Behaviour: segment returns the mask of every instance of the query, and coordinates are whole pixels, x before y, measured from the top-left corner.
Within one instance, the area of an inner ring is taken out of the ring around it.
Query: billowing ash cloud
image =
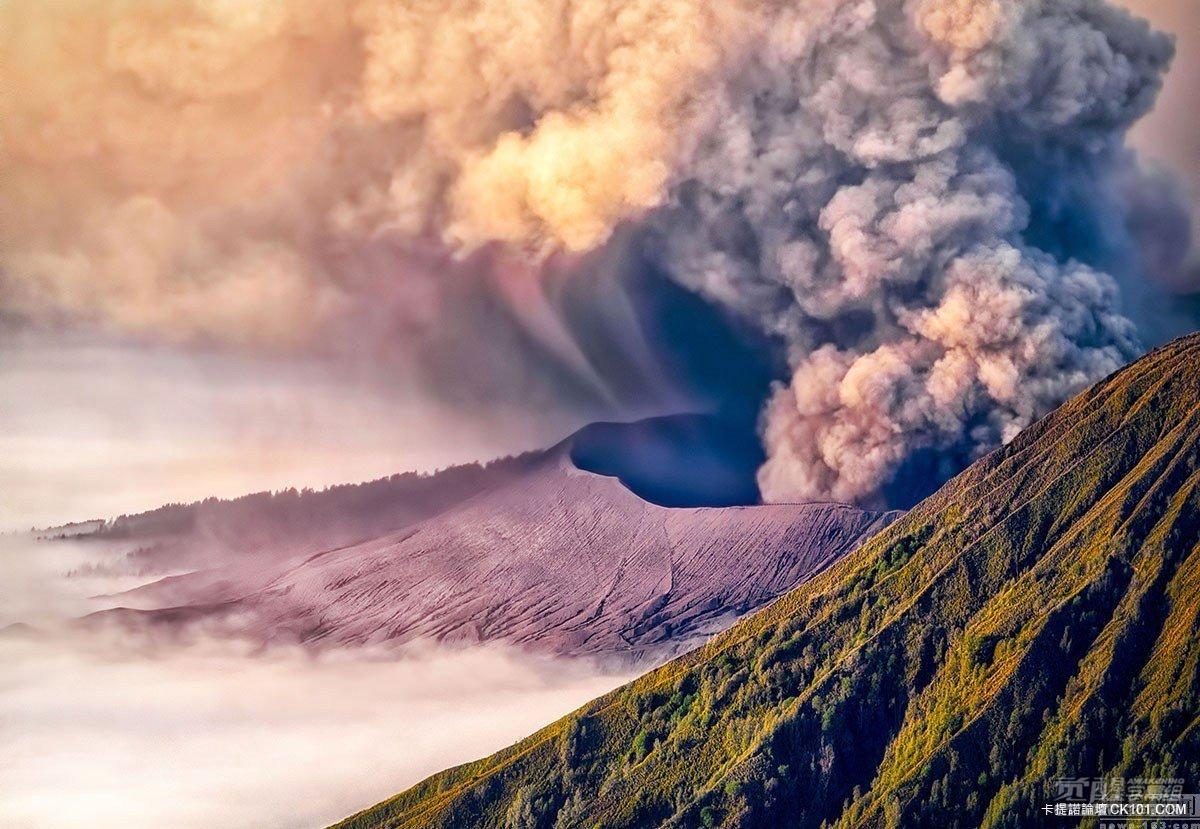
[[[1092,265],[1127,257],[1132,237],[1122,218],[1128,183],[1139,175],[1121,144],[1124,130],[1149,108],[1172,49],[1169,42],[1126,14],[1097,2],[848,2],[805,4],[781,13],[754,58],[731,78],[715,113],[713,130],[691,160],[678,208],[662,224],[665,254],[682,280],[764,325],[787,344],[793,376],[773,393],[763,419],[768,460],[758,476],[765,498],[869,499],[908,459],[933,449],[951,468],[998,445],[1076,391],[1128,361],[1138,349],[1132,324],[1119,314],[1117,285]]]
[[[526,310],[573,280],[590,279],[637,241],[659,270],[778,341],[791,373],[771,396],[762,419],[767,455],[759,480],[767,500],[827,497],[869,501],[914,463],[935,479],[949,474],[1138,352],[1134,325],[1121,314],[1116,279],[1141,287],[1153,263],[1182,258],[1187,226],[1166,247],[1146,233],[1183,209],[1149,185],[1122,141],[1125,132],[1151,105],[1173,51],[1169,40],[1101,0],[733,0],[542,0],[532,3],[270,0],[219,2],[92,0],[69,7],[18,0],[0,7],[13,92],[3,101],[3,304],[28,315],[64,308],[136,330],[278,347],[381,333],[395,346],[483,335],[455,309],[495,298],[517,321],[515,340],[534,340],[561,371],[605,397],[609,385],[579,348],[569,314]],[[471,372],[484,348],[455,361]]]
[[[693,0],[662,6],[656,2],[412,3],[389,0],[257,0],[213,3],[206,0],[92,0],[64,5],[17,0],[0,8],[7,87],[2,106],[4,304],[24,311],[58,307],[177,338],[200,336],[253,345],[289,346],[314,335],[337,336],[347,330],[330,322],[356,316],[361,297],[384,295],[405,331],[437,324],[443,289],[426,274],[432,267],[453,281],[479,280],[479,270],[506,284],[534,278],[525,256],[488,256],[452,265],[440,260],[439,249],[469,250],[496,239],[520,249],[584,251],[606,240],[617,221],[663,203],[682,132],[681,114],[701,72],[718,66],[718,36],[738,15],[712,12]]]

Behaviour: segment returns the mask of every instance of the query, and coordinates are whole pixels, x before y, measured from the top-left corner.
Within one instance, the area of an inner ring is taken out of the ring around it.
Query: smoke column
[[[767,459],[758,476],[764,499],[874,500],[913,463],[942,479],[1139,352],[1137,327],[1121,313],[1119,282],[1140,290],[1161,250],[1147,251],[1146,216],[1186,216],[1186,206],[1145,178],[1124,134],[1152,105],[1173,52],[1171,40],[1103,0],[734,0],[540,0],[533,2],[262,0],[235,3],[146,0],[52,3],[16,0],[0,7],[11,83],[0,103],[5,175],[0,185],[4,308],[32,317],[67,312],[158,337],[215,339],[257,348],[296,347],[341,336],[375,313],[383,294],[402,321],[384,326],[401,338],[441,325],[454,311],[446,281],[540,279],[541,272],[590,274],[605,249],[631,244],[677,281],[775,341],[790,371],[766,401],[761,423]],[[446,275],[411,263],[439,261],[432,249],[458,257]]]
[[[928,449],[945,462],[940,478],[1000,444],[1078,390],[1129,360],[1138,351],[1133,326],[1119,314],[1117,285],[1089,263],[1125,257],[1123,183],[1138,178],[1134,160],[1120,147],[1124,131],[1149,107],[1171,53],[1170,43],[1127,15],[1098,2],[930,2],[839,2],[804,4],[780,13],[753,60],[730,79],[714,117],[712,134],[691,160],[679,202],[663,224],[663,246],[679,278],[764,326],[785,342],[793,375],[773,393],[763,416],[767,461],[758,478],[767,500],[821,497],[868,500],[907,460]]]

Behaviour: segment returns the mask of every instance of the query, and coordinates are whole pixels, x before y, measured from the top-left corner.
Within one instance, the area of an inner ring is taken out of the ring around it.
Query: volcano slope
[[[1080,395],[966,471],[856,552],[719,637],[491,757],[440,773],[398,796],[346,820],[340,827],[749,827],[1012,827],[1038,825],[1054,777],[1179,777],[1200,784],[1200,541],[1200,336],[1193,335],[1152,353]]]
[[[286,510],[266,498],[208,506],[205,525],[194,517],[166,541],[142,545],[150,561],[202,561],[207,537],[223,541],[218,566],[155,582],[129,598],[143,606],[107,611],[88,620],[157,633],[223,635],[259,642],[317,646],[505,643],[543,654],[596,658],[623,664],[665,661],[795,587],[885,527],[899,514],[828,503],[669,508],[642,499],[623,480],[663,492],[662,478],[647,484],[647,474],[615,459],[622,453],[640,460],[680,445],[681,436],[701,427],[703,437],[712,431],[704,420],[685,416],[590,426],[555,447],[473,470],[451,470],[449,493],[436,486],[440,475],[408,482],[406,491],[387,481],[349,489],[355,510],[340,508],[346,499],[317,493],[285,498]],[[707,464],[704,497],[718,499],[717,471],[742,466],[714,456]],[[145,523],[155,527],[164,521],[134,518],[105,529],[135,539]],[[579,455],[614,474],[598,474],[579,467]],[[722,488],[734,492],[745,486],[737,476]],[[221,529],[198,534],[196,526]]]

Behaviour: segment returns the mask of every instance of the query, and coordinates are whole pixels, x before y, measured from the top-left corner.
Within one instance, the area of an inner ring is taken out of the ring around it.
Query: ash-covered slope
[[[1082,394],[959,476],[855,553],[707,644],[491,757],[441,773],[396,797],[343,822],[344,829],[529,826],[534,827],[1020,827],[1042,825],[1052,778],[1183,778],[1193,790],[1200,781],[1200,435],[1200,335],[1193,335],[1148,355]]]
[[[271,642],[300,642],[325,645],[400,643],[422,640],[456,643],[502,641],[553,654],[661,658],[729,625],[734,619],[788,591],[888,524],[897,514],[871,512],[837,504],[670,508],[644,501],[616,477],[580,470],[574,458],[584,449],[591,463],[647,481],[642,465],[614,461],[614,438],[627,431],[639,457],[650,447],[677,446],[681,434],[695,436],[695,418],[620,426],[591,427],[549,451],[519,458],[493,474],[496,480],[431,516],[353,543],[313,547],[302,557],[250,556],[242,565],[175,578],[139,591],[139,602],[158,602],[154,609],[108,611],[102,618],[173,630],[200,624],[206,630]],[[672,490],[719,497],[730,488],[719,483]],[[705,461],[710,469],[722,466],[715,454]],[[664,493],[661,475],[652,482]],[[734,485],[745,487],[739,472]]]
[[[187,576],[163,579],[136,593],[139,600],[160,604],[206,597],[211,601],[239,595],[250,585],[274,577],[287,563],[321,550],[352,544],[391,533],[423,521],[482,492],[501,487],[528,472],[540,455],[532,453],[481,464],[464,464],[432,474],[404,473],[365,483],[333,486],[320,491],[290,489],[278,492],[260,492],[233,499],[212,498],[189,504],[170,504],[148,512],[48,529],[40,534],[45,541],[63,539],[126,551],[108,566],[119,571],[146,574],[186,572]]]

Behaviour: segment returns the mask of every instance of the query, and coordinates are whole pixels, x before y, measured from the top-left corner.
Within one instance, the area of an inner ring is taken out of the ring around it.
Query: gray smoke
[[[792,377],[773,391],[762,419],[767,460],[758,477],[765,500],[871,500],[905,462],[926,449],[948,459],[951,469],[1001,444],[1077,391],[1128,361],[1140,350],[1134,326],[1120,311],[1117,283],[1097,266],[1137,262],[1136,235],[1126,222],[1131,192],[1146,196],[1135,158],[1121,147],[1126,129],[1150,108],[1172,54],[1171,41],[1126,13],[1094,0],[1007,2],[1003,0],[838,0],[783,8],[751,59],[727,81],[711,116],[711,126],[676,190],[678,203],[657,225],[663,261],[680,280],[778,337],[786,347]]]

